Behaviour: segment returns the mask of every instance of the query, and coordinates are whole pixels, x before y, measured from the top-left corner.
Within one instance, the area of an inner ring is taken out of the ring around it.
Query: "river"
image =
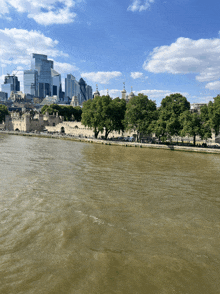
[[[220,294],[220,155],[140,148],[101,145],[45,138],[34,138],[0,134],[0,294],[58,294],[62,293],[75,294],[145,293],[150,294]]]

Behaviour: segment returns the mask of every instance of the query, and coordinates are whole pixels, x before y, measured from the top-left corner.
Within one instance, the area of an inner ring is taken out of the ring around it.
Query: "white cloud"
[[[60,73],[69,73],[74,71],[78,71],[79,69],[74,65],[68,63],[64,63],[56,62],[55,60],[54,65],[54,69]]]
[[[43,25],[60,24],[69,23],[73,22],[77,14],[71,10],[79,3],[84,1],[82,0],[46,0],[42,1],[34,0],[0,0],[0,15],[2,16],[10,13],[11,8],[15,9],[20,13],[27,13],[27,17],[34,19],[38,23]]]
[[[12,64],[22,66],[30,67],[31,53],[36,53],[49,55],[52,58],[62,56],[67,57],[68,55],[57,49],[58,41],[52,39],[47,37],[43,34],[37,31],[30,31],[19,29],[14,28],[12,29],[8,29],[0,30],[0,38],[1,42],[0,51],[0,61],[2,66],[7,66]]]
[[[112,90],[108,90],[110,97],[114,98],[119,97],[121,97],[121,90],[115,89],[110,89]],[[103,95],[107,95],[107,89],[105,90],[101,90],[99,91],[101,96]]]
[[[117,71],[112,71],[114,72],[98,72],[82,73],[81,75],[82,77],[87,79],[93,82],[99,83],[102,84],[108,84],[112,78],[113,79],[114,79],[122,75],[122,73]]]
[[[139,72],[131,72],[131,75],[130,75],[133,79],[137,79],[142,77],[143,75],[143,73]]]
[[[205,87],[206,88],[210,90],[220,90],[220,81],[215,81],[213,82],[207,83]]]
[[[220,39],[204,39],[194,40],[187,38],[181,38],[176,39],[176,42],[168,46],[163,46],[154,48],[153,52],[150,54],[150,58],[144,62],[143,67],[145,70],[156,73],[163,73],[182,74],[193,73],[198,74],[195,79],[201,82],[207,82],[217,80],[220,76]]]
[[[165,98],[165,97],[170,95],[173,94],[177,93],[172,91],[166,90],[159,90],[153,89],[155,90],[151,90],[145,89],[147,90],[133,91],[135,95],[138,95],[138,93],[141,93],[148,96],[149,98],[149,99],[153,100],[157,100]],[[181,93],[179,93],[188,99],[187,96],[189,96],[189,94],[185,92]]]
[[[138,11],[140,12],[148,9],[149,8],[151,3],[154,3],[154,0],[143,0],[145,1],[137,0],[133,0],[132,4],[128,7],[128,10],[133,12]]]

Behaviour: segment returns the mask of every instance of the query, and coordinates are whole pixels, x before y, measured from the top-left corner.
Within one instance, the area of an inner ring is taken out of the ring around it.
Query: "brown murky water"
[[[220,294],[220,156],[216,155],[98,145],[59,140],[0,135],[0,294],[36,293],[47,294],[63,293],[86,294],[112,293],[186,294]]]

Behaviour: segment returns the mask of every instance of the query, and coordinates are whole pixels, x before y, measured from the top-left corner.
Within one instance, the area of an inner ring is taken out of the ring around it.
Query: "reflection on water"
[[[220,174],[220,155],[201,154],[151,149],[130,148],[89,144],[43,138],[32,138],[16,136],[0,135],[0,179],[0,293],[12,294],[25,293],[78,293],[137,293],[168,294],[172,293],[197,294],[220,294],[220,216],[219,178]]]

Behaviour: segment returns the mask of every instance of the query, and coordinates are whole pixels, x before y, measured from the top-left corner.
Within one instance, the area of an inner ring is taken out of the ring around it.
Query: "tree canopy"
[[[139,141],[141,138],[142,133],[149,134],[152,132],[152,124],[157,118],[156,103],[148,98],[149,97],[143,94],[138,94],[138,96],[135,96],[131,98],[127,105],[124,122],[127,129],[132,129],[136,131],[137,131],[138,139]]]
[[[155,124],[154,127],[155,134],[160,138],[162,138],[162,140],[166,140],[167,138],[171,139],[172,136],[179,136],[181,131],[182,127],[180,120],[180,115],[185,111],[190,109],[190,104],[185,97],[178,93],[176,93],[165,97],[161,102],[161,106],[159,108],[159,114],[158,119]]]
[[[195,145],[196,141],[196,136],[199,135],[203,140],[203,138],[207,139],[207,138],[211,137],[211,128],[209,128],[207,124],[202,119],[201,114],[197,113],[192,113],[188,110],[187,110],[181,114],[180,117],[180,121],[182,125],[182,130],[181,128],[180,135],[183,136],[188,135],[193,136],[193,145]]]
[[[9,115],[9,113],[8,108],[4,105],[0,104],[0,123],[3,121],[5,121],[5,116],[8,115]]]
[[[96,96],[93,100],[89,100],[83,103],[82,114],[82,124],[89,127],[93,129],[96,139],[99,133],[99,132],[103,132],[106,140],[110,132],[115,131],[124,131],[124,126],[123,121],[126,108],[126,104],[125,100],[117,98],[113,99],[108,96]]]
[[[41,110],[41,113],[44,114],[47,112],[51,115],[54,113],[58,112],[58,115],[63,116],[65,121],[75,120],[77,121],[81,121],[82,110],[80,106],[72,107],[74,106],[66,106],[54,104],[50,104],[52,105],[44,105]]]

